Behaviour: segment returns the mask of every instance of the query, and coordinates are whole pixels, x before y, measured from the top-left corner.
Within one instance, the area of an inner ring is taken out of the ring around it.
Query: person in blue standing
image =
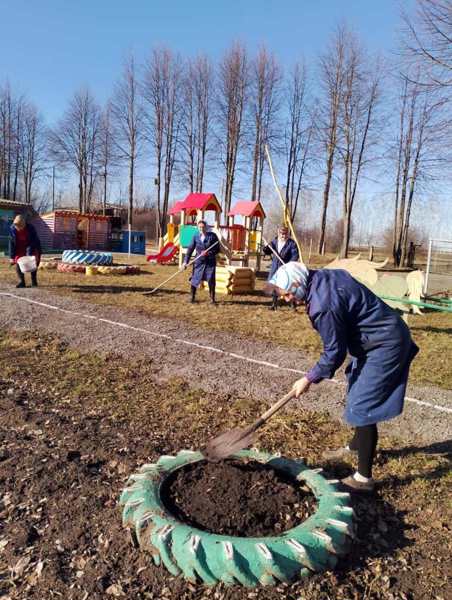
[[[351,354],[351,360],[346,370],[348,388],[344,415],[346,422],[355,428],[353,438],[345,448],[324,453],[324,458],[330,461],[341,460],[356,451],[358,456],[358,470],[353,475],[341,481],[349,491],[373,492],[372,468],[378,439],[377,423],[396,417],[402,413],[410,365],[419,350],[413,341],[408,327],[398,314],[365,286],[357,281],[347,271],[329,269],[309,270],[301,263],[290,263],[279,268],[269,283],[269,291],[275,291],[286,300],[306,304],[307,313],[313,326],[321,336],[323,343],[323,352],[320,358],[305,376],[295,382],[293,388],[296,398],[306,392],[312,384],[316,384],[326,378],[331,379],[345,360],[347,353]]]
[[[187,249],[187,253],[185,257],[183,267],[187,268],[189,262],[194,251],[196,250],[197,258],[193,264],[193,271],[190,279],[191,289],[190,302],[195,303],[196,291],[204,280],[208,283],[211,304],[215,304],[215,294],[216,256],[220,250],[220,246],[218,238],[216,234],[207,230],[207,225],[205,221],[201,220],[197,223],[198,232],[194,237]]]
[[[263,249],[264,254],[272,257],[271,267],[268,276],[268,280],[269,282],[281,265],[293,261],[299,261],[299,256],[298,247],[293,239],[289,237],[289,229],[284,225],[279,225],[277,232],[277,236],[267,245]],[[269,308],[272,310],[276,310],[278,306],[278,296],[275,291],[272,295],[272,301]]]

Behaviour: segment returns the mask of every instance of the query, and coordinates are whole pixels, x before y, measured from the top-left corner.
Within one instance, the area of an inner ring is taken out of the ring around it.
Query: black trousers
[[[16,262],[16,273],[21,284],[25,285],[25,276],[20,269],[19,265]],[[31,277],[32,285],[37,285],[37,270],[36,270],[30,273]]]
[[[372,477],[372,469],[378,438],[378,430],[376,424],[366,426],[356,427],[353,438],[349,443],[349,447],[350,449],[358,452],[358,471],[360,475],[368,478]]]
[[[215,284],[209,284],[211,283],[208,284],[209,290],[209,294],[212,301],[215,301]],[[191,285],[191,300],[195,300],[196,293],[197,289],[195,286]]]

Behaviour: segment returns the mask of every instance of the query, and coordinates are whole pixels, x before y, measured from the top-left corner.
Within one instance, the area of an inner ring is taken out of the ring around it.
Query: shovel
[[[205,458],[210,461],[215,462],[222,460],[235,453],[250,446],[253,443],[255,431],[263,425],[278,411],[295,396],[295,392],[292,390],[273,405],[252,424],[244,429],[236,428],[223,433],[208,442],[202,452]]]

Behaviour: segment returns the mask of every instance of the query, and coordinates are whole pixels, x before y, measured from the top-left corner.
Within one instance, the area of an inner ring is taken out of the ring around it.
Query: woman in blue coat
[[[373,492],[372,466],[378,439],[377,423],[399,416],[403,409],[404,400],[410,365],[418,350],[411,337],[408,327],[396,312],[344,270],[308,270],[302,263],[289,263],[278,270],[270,282],[272,290],[276,290],[287,300],[306,304],[307,312],[313,326],[321,336],[323,343],[323,352],[320,358],[304,377],[295,382],[293,388],[297,397],[306,392],[311,385],[332,377],[345,360],[347,353],[351,354],[351,361],[346,370],[348,381],[348,390],[344,415],[346,421],[356,429],[354,435],[348,446],[337,451],[325,453],[324,458],[331,460],[343,458],[353,451],[358,452],[358,469],[354,475],[343,480],[344,485],[352,491]]]
[[[278,226],[277,236],[268,245],[263,248],[263,253],[268,256],[272,257],[271,267],[268,276],[268,280],[269,282],[281,265],[293,261],[299,261],[299,256],[298,247],[293,239],[289,237],[289,228],[283,225]],[[278,303],[278,296],[275,291],[272,295],[272,302],[270,308],[272,310],[276,310]]]
[[[191,291],[190,302],[194,303],[197,289],[204,280],[208,283],[211,303],[215,305],[215,285],[216,263],[216,256],[220,250],[220,246],[218,238],[215,233],[207,231],[207,225],[205,221],[198,221],[198,232],[194,237],[187,249],[187,253],[184,262],[184,268],[187,268],[189,262],[194,251],[196,250],[197,258],[193,264],[193,271],[190,279],[191,285]]]

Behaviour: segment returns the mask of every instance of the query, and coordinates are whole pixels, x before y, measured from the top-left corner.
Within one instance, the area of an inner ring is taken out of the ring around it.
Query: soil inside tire
[[[246,461],[233,459],[217,463],[202,461],[182,468],[176,471],[164,482],[161,492],[162,500],[169,511],[177,518],[185,523],[211,533],[236,536],[261,536],[278,535],[298,525],[315,512],[316,500],[309,488],[302,486],[288,477],[282,472],[255,461]]]

